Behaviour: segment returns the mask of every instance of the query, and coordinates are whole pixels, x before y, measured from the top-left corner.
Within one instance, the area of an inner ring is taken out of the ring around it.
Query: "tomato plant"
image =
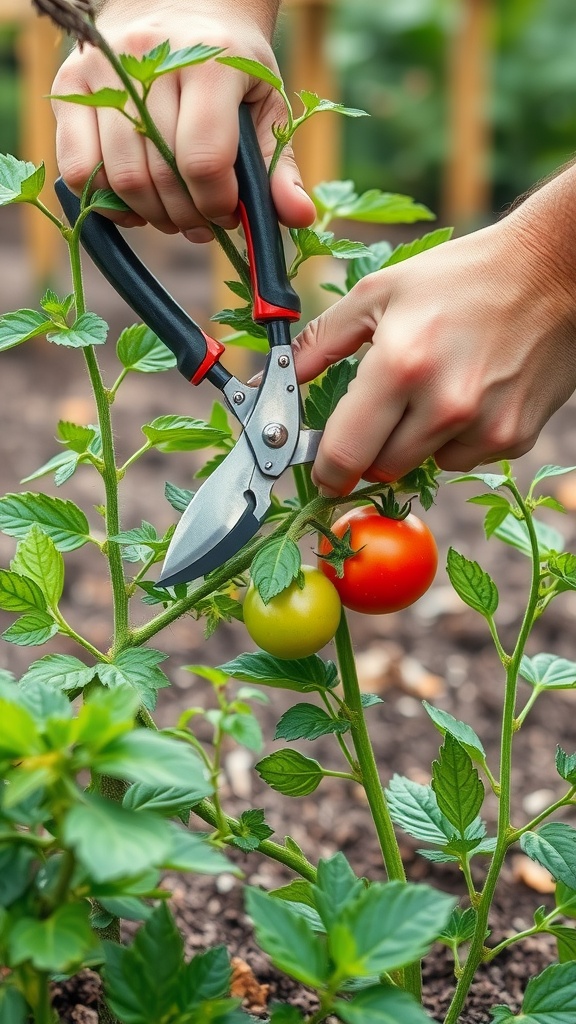
[[[317,652],[333,638],[339,623],[341,614],[341,602],[335,587],[319,570],[311,566],[303,565],[301,569],[301,577],[265,604],[254,582],[250,584],[244,603],[244,622],[251,637],[262,649],[279,658],[288,659],[297,659],[309,656]]]
[[[352,509],[340,517],[332,526],[333,533],[341,539],[350,529],[349,542],[355,553],[344,561],[343,576],[339,578],[335,566],[321,557],[319,565],[323,573],[334,585],[345,607],[355,611],[370,614],[379,614],[397,611],[410,605],[423,595],[434,579],[438,562],[437,546],[430,529],[411,512],[404,519],[394,519],[383,515],[372,506],[360,506]],[[333,548],[327,538],[323,537],[320,543],[319,554],[325,557]]]

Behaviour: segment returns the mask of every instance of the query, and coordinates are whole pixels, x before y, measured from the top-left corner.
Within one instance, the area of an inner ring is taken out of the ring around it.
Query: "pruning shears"
[[[111,221],[93,211],[88,214],[81,228],[81,241],[87,253],[112,286],[175,355],[179,371],[195,386],[207,379],[221,392],[224,402],[244,428],[233,449],[193,496],[172,537],[158,584],[166,588],[204,576],[228,560],[257,533],[271,503],[271,493],[276,480],[290,466],[314,461],[322,432],[301,427],[301,405],[290,341],[290,324],[300,318],[300,302],[288,279],[280,230],[269,187],[268,176],[247,105],[240,106],[240,138],[235,168],[239,189],[239,215],[244,230],[253,294],[253,320],[265,327],[270,348],[259,387],[248,387],[225,369],[219,360],[225,349],[222,343],[206,335],[140,260]],[[80,213],[80,203],[60,178],[54,186],[66,216],[73,225]]]

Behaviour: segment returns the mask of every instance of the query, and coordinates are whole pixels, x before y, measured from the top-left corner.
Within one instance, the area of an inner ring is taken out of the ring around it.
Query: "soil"
[[[369,720],[382,780],[396,772],[427,783],[440,738],[421,706],[422,697],[472,724],[483,740],[491,766],[498,766],[497,724],[503,689],[502,670],[483,621],[455,597],[442,568],[430,592],[411,609],[389,616],[350,618],[364,688],[381,693],[386,702],[370,709]],[[80,353],[36,342],[2,354],[0,442],[3,493],[21,489],[19,481],[56,453],[55,422],[60,419],[91,423],[94,413]],[[250,804],[263,808],[278,838],[290,833],[313,861],[342,849],[358,873],[378,880],[384,875],[366,804],[360,788],[329,778],[312,797],[293,800],[273,794],[249,768],[256,758],[232,746],[224,759],[226,810],[237,815]],[[242,886],[231,874],[218,877],[168,877],[174,906],[189,952],[220,942],[249,967],[260,985],[270,985],[269,995],[309,1011],[314,996],[274,970],[256,946],[242,904]],[[500,589],[499,625],[504,646],[512,642],[519,625],[528,582],[527,560],[498,542],[483,540],[482,510],[465,502],[475,491],[470,485],[444,486],[427,520],[438,538],[442,565],[450,543],[482,564],[495,578]],[[515,742],[514,801],[516,823],[528,820],[564,791],[554,767],[555,744],[575,750],[575,694],[567,690],[541,697]],[[174,685],[161,693],[157,717],[161,725],[172,723],[181,709],[207,700],[205,685],[181,666],[200,662],[216,665],[246,649],[245,632],[240,624],[223,625],[207,644],[200,624],[187,617],[166,630],[157,643],[170,655],[166,669]],[[155,376],[131,375],[120,391],[114,412],[120,458],[129,456],[141,443],[140,424],[166,412],[206,417],[216,395],[208,384],[192,392],[176,371]],[[516,944],[480,972],[460,1024],[486,1024],[492,1005],[504,1002],[517,1012],[527,980],[555,959],[554,946],[544,937]],[[173,520],[173,513],[163,496],[165,479],[189,488],[195,455],[152,453],[135,465],[122,492],[123,525],[128,529],[147,519],[163,530]],[[138,248],[189,311],[206,325],[211,306],[208,250],[187,245],[182,239],[161,240],[144,232],[139,235]],[[82,627],[94,645],[106,647],[110,633],[108,583],[97,551],[83,549],[68,556],[64,614]],[[534,909],[552,898],[532,888],[547,886],[547,878],[526,876],[523,861],[515,851],[504,871],[491,918],[491,943],[531,924]],[[0,312],[37,304],[38,288],[31,284],[18,210],[3,210],[0,240]],[[524,484],[537,466],[547,463],[572,465],[576,448],[575,403],[571,400],[547,425],[534,450],[518,462],[519,480]],[[576,593],[566,593],[537,625],[527,653],[546,651],[574,658]],[[54,1000],[62,1021],[96,1024],[99,980],[88,971],[55,987]],[[451,957],[437,945],[425,965],[425,1000],[432,1018],[441,1022],[454,985]],[[135,318],[90,266],[86,278],[90,306],[111,323],[111,339]],[[412,841],[400,836],[411,880],[424,879],[446,891],[464,893],[459,875],[451,866],[433,866],[417,855]],[[30,484],[71,499],[89,510],[101,500],[98,483],[84,467],[58,492],[50,478]],[[236,852],[248,883],[269,888],[287,881],[290,875],[274,862]],[[571,508],[563,521],[553,520],[573,548],[576,538],[576,484],[571,476],[551,479],[549,493],[560,494]],[[72,646],[52,641],[39,653],[3,644],[2,665],[19,675],[33,658],[57,649],[77,653]],[[275,722],[292,701],[291,694],[270,690],[271,704],[258,710],[270,752]],[[325,740],[300,746],[330,768],[340,769],[336,744]],[[112,344],[98,355],[109,383],[118,375]],[[0,535],[0,564],[7,565],[13,552],[14,541]],[[53,286],[67,292],[66,274],[57,266]],[[494,825],[495,801],[488,799],[485,813],[490,827]],[[265,1005],[257,1019],[267,1020]],[[2,615],[2,629],[12,620]],[[256,1016],[257,1002],[248,1003]]]

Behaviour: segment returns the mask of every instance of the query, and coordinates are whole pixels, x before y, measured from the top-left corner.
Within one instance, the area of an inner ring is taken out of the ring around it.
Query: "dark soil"
[[[420,705],[422,696],[472,724],[483,740],[492,767],[498,769],[497,724],[503,689],[502,670],[482,620],[454,597],[442,568],[432,589],[412,610],[372,619],[352,616],[351,625],[365,688],[383,693],[385,703],[369,710],[370,724],[382,779],[386,782],[394,771],[426,783],[440,738]],[[3,492],[21,489],[19,481],[58,451],[54,427],[58,418],[91,423],[94,414],[81,354],[34,342],[1,355],[0,450]],[[256,758],[230,747],[224,762],[226,810],[238,814],[250,804],[263,808],[278,838],[290,833],[313,861],[342,848],[359,874],[382,880],[382,864],[362,792],[336,779],[327,780],[315,795],[294,801],[272,793],[249,768]],[[250,966],[258,982],[270,986],[270,996],[309,1010],[314,997],[274,970],[256,946],[242,906],[242,886],[230,874],[219,878],[181,877],[167,879],[189,952],[221,942]],[[528,583],[527,562],[521,555],[483,537],[481,509],[465,502],[471,486],[444,487],[427,520],[438,537],[442,565],[449,543],[478,561],[494,576],[500,589],[499,624],[504,645],[511,643],[518,628]],[[542,696],[515,742],[514,821],[527,821],[564,791],[553,766],[556,742],[571,752],[576,748],[573,692]],[[226,625],[206,644],[201,624],[187,617],[161,635],[157,644],[170,655],[167,670],[175,686],[161,694],[157,716],[160,724],[172,723],[181,709],[207,700],[205,683],[180,668],[195,661],[216,665],[245,649],[245,635],[240,624]],[[206,416],[215,395],[209,385],[192,392],[176,371],[153,377],[132,375],[121,390],[114,411],[120,458],[127,456],[141,444],[140,424],[166,412]],[[517,1012],[527,980],[554,959],[555,949],[540,937],[512,947],[480,972],[460,1024],[486,1024],[492,1005],[505,1002]],[[122,494],[124,528],[134,527],[144,518],[165,529],[174,516],[163,496],[165,479],[190,487],[194,456],[151,454],[131,471]],[[210,310],[207,250],[142,234],[139,246],[177,296],[204,323]],[[106,647],[110,632],[108,585],[98,553],[84,549],[67,557],[68,572],[64,611],[99,646]],[[29,284],[17,210],[3,211],[0,241],[0,312],[36,304],[38,291]],[[520,865],[512,857],[498,890],[491,919],[491,943],[531,925],[534,908],[550,900],[519,880]],[[573,464],[576,447],[575,404],[571,402],[552,418],[533,452],[517,463],[521,483],[542,463]],[[546,651],[573,658],[576,593],[563,594],[530,639],[529,654]],[[97,979],[87,971],[79,978],[56,987],[54,1000],[63,1021],[96,1024]],[[424,965],[426,1004],[434,1019],[441,1021],[454,986],[450,955],[437,946]],[[134,317],[90,267],[87,276],[89,304],[111,323],[111,338]],[[403,837],[410,879],[424,879],[446,891],[463,893],[460,876],[453,868],[429,865]],[[269,888],[289,879],[284,869],[253,854],[244,858],[238,855],[248,883]],[[81,469],[60,493],[89,510],[102,499],[90,470]],[[269,751],[275,723],[291,702],[290,694],[271,690],[271,704],[259,711]],[[30,652],[4,643],[1,664],[18,674],[29,664]],[[328,767],[341,768],[336,745],[324,739],[306,749]],[[107,380],[114,381],[117,372],[112,344],[100,356]],[[576,522],[573,510],[558,526],[574,546]],[[0,535],[0,564],[7,565],[15,545],[11,539]],[[51,642],[32,658],[57,649],[77,653],[72,646]],[[551,479],[549,490],[555,494],[568,478]],[[488,799],[486,815],[492,828],[496,806]],[[64,274],[55,274],[61,291],[69,290]],[[37,486],[58,493],[48,477]]]

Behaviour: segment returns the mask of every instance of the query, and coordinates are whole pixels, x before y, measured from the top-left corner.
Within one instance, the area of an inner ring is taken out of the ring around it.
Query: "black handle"
[[[241,217],[246,237],[254,296],[253,316],[256,321],[263,322],[277,319],[298,320],[300,312],[300,301],[288,279],[281,236],[276,213],[271,196],[268,175],[260,149],[249,108],[245,103],[239,108],[240,136],[238,153],[235,167],[239,188],[239,200]]]
[[[197,383],[205,376],[221,390],[230,378],[230,374],[215,361],[224,349],[219,343],[207,337],[198,325],[173,298],[133,251],[116,227],[110,220],[93,211],[86,216],[81,231],[81,241],[88,254],[104,276],[127,303],[175,355],[178,368],[187,379]],[[74,225],[80,212],[80,202],[59,177],[55,184],[55,191],[69,222]],[[200,372],[206,366],[206,372]]]

